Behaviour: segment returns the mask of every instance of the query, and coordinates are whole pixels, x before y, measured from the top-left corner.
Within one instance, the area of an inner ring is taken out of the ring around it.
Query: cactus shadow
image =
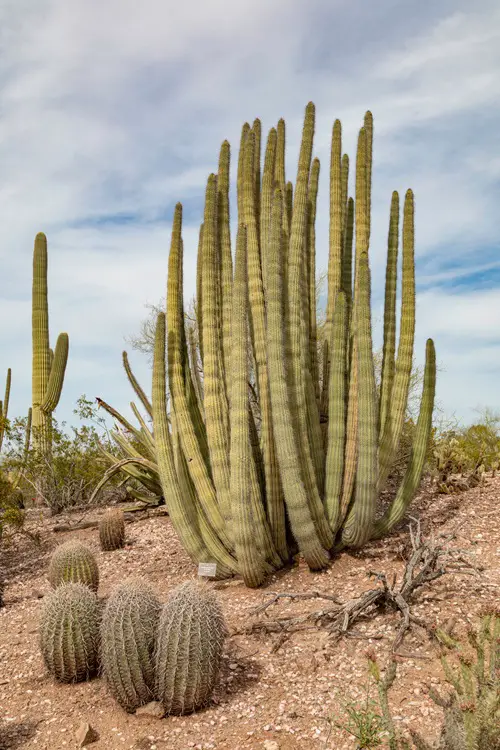
[[[39,722],[29,721],[23,721],[10,724],[10,725],[0,727],[0,750],[14,750],[25,746],[26,741],[34,737]]]
[[[228,703],[232,700],[234,696],[249,689],[260,681],[262,672],[260,664],[252,658],[255,654],[250,655],[242,654],[236,643],[230,643],[222,661],[218,691],[215,697],[217,703],[223,704]]]

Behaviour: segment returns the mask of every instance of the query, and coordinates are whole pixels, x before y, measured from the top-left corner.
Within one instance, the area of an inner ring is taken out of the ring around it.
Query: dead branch
[[[402,577],[399,584],[395,573],[390,584],[385,574],[370,571],[368,575],[376,580],[379,585],[350,600],[343,602],[333,595],[325,592],[270,592],[270,599],[251,611],[252,615],[264,614],[266,619],[260,619],[234,634],[243,633],[279,633],[271,651],[277,651],[291,634],[298,630],[323,627],[336,639],[351,635],[355,637],[372,637],[353,632],[352,627],[360,618],[374,616],[379,610],[390,609],[399,613],[401,620],[391,649],[395,655],[412,623],[431,633],[430,625],[413,615],[410,608],[412,598],[418,590],[445,575],[462,573],[478,575],[478,571],[465,558],[462,550],[452,550],[447,543],[449,539],[444,535],[439,536],[444,542],[433,539],[423,540],[419,521],[415,521],[410,527],[411,552],[406,562]],[[269,608],[285,598],[294,601],[309,599],[321,599],[333,602],[335,606],[296,616],[281,616],[270,620],[268,616]]]

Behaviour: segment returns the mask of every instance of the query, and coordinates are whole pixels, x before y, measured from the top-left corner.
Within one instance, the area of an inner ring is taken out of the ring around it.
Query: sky
[[[129,0],[3,0],[0,7],[0,388],[7,366],[13,371],[10,416],[26,414],[31,398],[31,292],[33,239],[39,230],[48,236],[51,344],[61,330],[70,333],[70,352],[65,383],[55,418],[76,424],[73,410],[78,396],[101,397],[129,415],[129,402],[134,396],[122,369],[121,351],[127,348],[133,368],[149,393],[151,376],[147,357],[130,349],[125,337],[137,333],[150,305],[165,297],[170,225],[176,201],[184,205],[185,299],[194,294],[197,239],[207,175],[216,169],[220,144],[226,137],[232,145],[232,172],[234,176],[241,125],[259,116],[265,134],[283,116],[287,124],[287,178],[294,181],[304,109],[310,99],[317,107],[315,154],[322,162],[317,225],[317,270],[326,269],[328,248],[328,171],[331,130],[335,117],[342,120],[344,148],[354,161],[357,134],[367,108],[374,113],[374,134],[371,254],[374,343],[380,346],[388,219],[392,190],[415,192],[417,298],[416,363],[423,364],[426,337],[435,339],[438,362],[437,400],[442,414],[470,424],[484,406],[500,411],[500,6],[496,0],[418,0],[238,0],[133,1]]]

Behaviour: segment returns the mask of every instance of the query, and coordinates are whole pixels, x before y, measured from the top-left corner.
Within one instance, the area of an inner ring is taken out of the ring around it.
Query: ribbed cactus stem
[[[328,431],[328,448],[326,464],[325,503],[331,529],[336,532],[342,522],[341,508],[342,482],[344,470],[345,431],[346,423],[346,376],[347,344],[347,304],[345,292],[340,291],[335,302],[335,314],[333,319],[331,345],[331,362],[329,374],[329,408]]]
[[[359,258],[358,269],[359,283],[358,287],[359,299],[356,309],[356,325],[358,384],[358,415],[357,420],[358,442],[358,458],[355,485],[355,496],[353,504],[347,515],[342,534],[342,540],[345,545],[359,547],[366,542],[372,532],[376,509],[378,468],[377,457],[378,440],[377,427],[377,405],[371,330],[370,297],[370,275],[367,252],[363,252]]]
[[[67,333],[61,333],[57,339],[55,352],[52,358],[50,373],[45,395],[44,399],[40,406],[41,411],[49,415],[56,408],[59,401],[62,390],[69,349],[69,338]]]
[[[232,507],[235,550],[240,566],[240,570],[246,584],[251,587],[259,586],[263,582],[265,574],[263,560],[256,545],[255,520],[251,504],[251,485],[250,462],[252,458],[250,447],[250,433],[247,374],[248,360],[247,320],[248,299],[246,257],[246,229],[243,224],[238,229],[233,290],[232,329],[231,392],[231,446],[230,457],[231,479],[231,503]]]
[[[254,348],[257,373],[257,382],[262,421],[261,430],[261,447],[264,465],[267,514],[273,537],[274,546],[283,559],[287,558],[285,515],[284,506],[280,488],[279,474],[271,410],[271,402],[266,345],[266,315],[261,253],[260,249],[257,218],[255,210],[254,192],[255,134],[250,130],[245,147],[245,155],[243,189],[243,219],[247,229],[247,253],[248,263],[247,268],[250,326]]]
[[[169,379],[173,410],[184,453],[188,461],[189,471],[198,497],[207,519],[214,529],[218,541],[217,548],[212,547],[208,550],[221,562],[230,567],[234,561],[227,551],[231,548],[230,535],[231,529],[225,524],[212,479],[209,474],[201,446],[196,432],[193,414],[186,393],[183,363],[183,319],[181,290],[182,246],[181,240],[182,222],[182,206],[177,204],[174,216],[169,262],[167,297],[168,335],[168,357]],[[210,351],[210,342],[205,341],[205,365],[212,355]],[[161,362],[158,361],[158,373],[161,379]],[[208,412],[207,393],[205,393],[205,407]],[[212,542],[207,538],[203,542],[208,545]],[[156,345],[160,346],[160,342],[157,335]],[[160,317],[157,324],[162,325]],[[155,430],[156,421],[154,416]]]
[[[196,509],[193,505],[186,502],[181,492],[176,470],[171,437],[167,418],[166,391],[165,340],[166,335],[165,314],[159,313],[156,324],[152,390],[152,400],[154,431],[159,476],[172,523],[186,552],[196,563],[210,560],[210,556],[201,537]]]
[[[282,216],[283,205],[281,192],[276,190],[273,205],[271,229],[271,245],[268,257],[267,280],[268,284],[267,311],[267,345],[269,357],[271,394],[273,406],[273,424],[276,437],[277,452],[283,485],[284,494],[293,534],[306,561],[311,569],[320,569],[327,566],[328,556],[320,542],[310,509],[305,487],[301,476],[298,446],[293,433],[292,407],[287,386],[287,372],[285,358],[284,323],[283,313],[284,307],[283,257],[282,246],[283,237]]]
[[[384,486],[390,471],[399,443],[406,413],[413,358],[415,323],[415,273],[414,250],[414,207],[413,192],[408,190],[405,197],[403,223],[402,276],[402,296],[399,343],[391,399],[391,407],[390,418],[386,417],[384,428],[380,444],[380,461],[378,486],[380,491]]]
[[[11,371],[10,367],[7,371],[5,391],[4,400],[0,402],[0,451],[4,437],[7,423],[11,384]]]
[[[224,141],[221,147],[219,159],[217,182],[219,258],[220,256],[221,270],[222,309],[223,328],[222,332],[223,344],[223,373],[225,381],[230,368],[231,344],[232,281],[233,274],[231,248],[230,223],[230,204],[229,200],[230,180],[230,146],[228,141]],[[225,382],[227,390],[230,385]]]
[[[392,196],[389,227],[385,295],[382,368],[379,407],[379,437],[383,436],[387,419],[390,418],[391,402],[395,365],[396,331],[396,303],[397,281],[398,234],[399,224],[399,195],[395,190]]]
[[[217,501],[224,519],[226,536],[230,537],[231,531],[230,477],[229,464],[229,408],[224,383],[223,327],[221,281],[221,260],[218,250],[217,198],[217,178],[213,174],[208,177],[205,200],[202,291],[203,297],[204,382],[204,397],[205,421],[213,480],[217,496]],[[182,287],[179,283],[178,290],[179,299]],[[185,325],[180,320],[179,325]]]
[[[51,416],[40,409],[45,398],[50,374],[48,291],[47,284],[47,239],[43,233],[38,233],[35,239],[33,259],[32,327],[32,341],[33,351],[32,374],[32,404],[33,412],[32,423],[34,448],[43,455],[50,455],[51,439]]]
[[[403,517],[420,483],[425,464],[426,454],[432,427],[432,417],[434,404],[436,375],[436,362],[434,344],[429,338],[426,345],[426,357],[422,398],[414,441],[407,469],[401,485],[393,502],[385,514],[376,524],[373,536],[379,538],[393,528]]]
[[[139,383],[132,370],[129,361],[127,352],[123,350],[122,357],[123,365],[128,379],[134,390],[150,417],[152,417],[152,406],[146,394]]]
[[[309,103],[306,109],[295,191],[290,236],[288,272],[288,295],[287,304],[288,322],[287,343],[288,347],[287,360],[289,371],[291,406],[294,418],[294,432],[300,455],[300,466],[314,522],[317,528],[320,541],[324,548],[329,549],[333,542],[333,537],[327,521],[322,502],[319,494],[315,470],[308,438],[305,366],[305,358],[303,330],[303,290],[302,277],[304,269],[304,246],[307,224],[307,200],[314,131],[315,115],[314,105]]]

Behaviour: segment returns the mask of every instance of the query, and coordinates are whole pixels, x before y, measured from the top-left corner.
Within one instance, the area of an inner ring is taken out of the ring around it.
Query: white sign
[[[199,563],[198,570],[198,575],[201,577],[216,577],[217,573],[217,563]]]

